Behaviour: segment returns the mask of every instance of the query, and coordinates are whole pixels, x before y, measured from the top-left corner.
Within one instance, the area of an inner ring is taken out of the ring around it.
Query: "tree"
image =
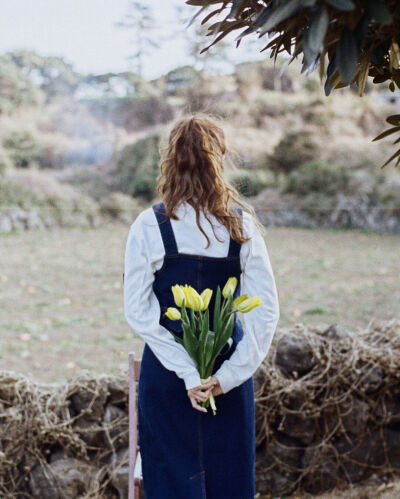
[[[207,70],[214,64],[229,62],[230,58],[228,52],[229,44],[225,42],[221,42],[218,46],[214,47],[213,51],[208,52],[203,55],[200,54],[205,36],[207,32],[207,28],[204,24],[191,22],[188,25],[187,9],[181,6],[176,6],[176,11],[180,26],[186,25],[183,30],[179,30],[178,35],[183,35],[186,42],[186,49],[187,55],[191,58],[194,69],[200,72]]]
[[[61,57],[41,56],[33,51],[22,50],[18,50],[6,54],[3,58],[15,64],[28,79],[44,91],[48,101],[58,95],[74,93],[80,82],[80,75],[72,69],[72,65],[64,61]]]
[[[134,36],[133,43],[136,45],[134,51],[129,59],[133,60],[136,65],[135,70],[140,77],[143,77],[143,62],[145,57],[150,53],[152,49],[159,47],[159,43],[154,40],[153,32],[154,28],[154,20],[151,9],[150,7],[138,1],[131,1],[129,4],[129,10],[123,21],[117,22],[117,26],[128,29],[134,32]]]
[[[6,55],[1,57],[0,58],[0,114],[14,111],[14,109],[23,105],[34,105],[39,103],[42,97],[42,93],[26,74],[12,61]]]
[[[213,40],[209,45],[202,49],[201,54],[219,42],[230,33],[240,30],[239,34],[235,39],[237,47],[243,38],[249,35],[258,34],[258,39],[267,36],[270,41],[262,48],[261,52],[270,48],[270,56],[275,62],[279,53],[286,52],[289,56],[288,65],[302,53],[303,58],[301,72],[309,74],[318,67],[321,84],[324,80],[325,95],[329,95],[332,90],[355,84],[358,88],[359,96],[363,95],[368,77],[372,77],[375,84],[389,82],[389,89],[393,92],[400,87],[400,16],[399,1],[393,0],[293,0],[187,0],[185,4],[200,7],[193,18],[206,12],[201,24],[213,21],[208,27],[207,36],[212,36]],[[386,121],[393,126],[372,140],[378,140],[394,133],[400,133],[400,115],[388,116]],[[400,148],[380,167],[385,166],[397,157],[396,166],[400,164]],[[209,6],[215,9],[208,13]],[[222,13],[222,19],[215,20]],[[400,142],[400,136],[394,143]]]

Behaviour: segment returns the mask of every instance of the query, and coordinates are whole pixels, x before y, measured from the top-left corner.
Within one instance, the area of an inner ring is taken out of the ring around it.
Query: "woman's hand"
[[[212,391],[212,393],[214,396],[214,397],[224,393],[222,390],[222,389],[217,378],[213,376],[211,379],[216,381],[216,383]]]
[[[215,394],[213,390],[217,385],[219,386],[218,380],[214,377],[212,377],[211,380],[206,383],[202,384],[187,391],[187,393],[193,408],[202,412],[207,412],[206,408],[199,405],[199,402],[205,402],[209,397],[212,392]]]

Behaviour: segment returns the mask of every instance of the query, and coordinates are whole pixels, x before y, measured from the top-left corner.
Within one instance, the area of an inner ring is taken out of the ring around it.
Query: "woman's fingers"
[[[218,381],[216,379],[212,379],[206,383],[205,383],[201,386],[208,388],[208,387],[212,387],[216,385],[217,383],[218,385]]]
[[[209,397],[209,391],[204,392],[200,391],[196,391],[195,396],[196,399],[200,399],[202,401],[206,401]]]
[[[209,397],[212,391],[212,388],[207,389],[209,390],[194,389],[190,390],[190,394],[196,398],[196,399],[200,399],[202,401],[206,401]]]
[[[194,394],[195,396],[203,401],[205,401],[209,398],[212,393],[212,388],[207,389],[209,390],[201,391],[196,391]]]
[[[200,390],[207,390],[211,388],[211,389],[217,385],[217,382],[212,380],[208,382],[198,386],[192,389],[197,391]]]
[[[191,396],[189,397],[193,408],[202,412],[208,412],[207,409],[199,405],[198,403],[193,396]]]
[[[210,380],[210,381],[192,389],[188,390],[188,395],[191,402],[193,408],[202,412],[208,412],[206,408],[203,407],[198,403],[207,401],[212,393],[213,389],[215,389],[218,385],[218,381],[214,378]]]
[[[212,392],[214,396],[217,396],[223,393],[222,389],[218,386],[217,387],[216,386]]]

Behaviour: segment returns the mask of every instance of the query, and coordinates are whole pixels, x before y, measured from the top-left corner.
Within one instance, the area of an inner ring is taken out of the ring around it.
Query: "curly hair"
[[[209,114],[198,112],[193,115],[179,119],[174,124],[170,132],[166,146],[160,145],[160,173],[157,178],[156,185],[157,192],[163,200],[166,210],[166,215],[173,219],[178,219],[174,211],[180,202],[187,202],[195,209],[197,225],[206,238],[208,247],[211,243],[200,223],[200,210],[211,224],[215,237],[219,240],[208,215],[212,215],[227,228],[231,237],[240,244],[249,239],[244,233],[240,220],[234,212],[233,205],[238,205],[252,216],[256,223],[260,227],[254,209],[243,200],[237,190],[224,176],[225,167],[224,163],[227,150],[224,131],[218,123],[218,119]]]

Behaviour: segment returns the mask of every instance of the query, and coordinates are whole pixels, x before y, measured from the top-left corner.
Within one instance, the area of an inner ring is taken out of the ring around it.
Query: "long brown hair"
[[[209,216],[212,215],[227,228],[231,237],[240,244],[250,239],[245,235],[239,219],[233,209],[235,204],[239,206],[253,217],[258,227],[261,228],[253,208],[244,201],[237,190],[225,177],[225,154],[227,150],[224,131],[218,124],[219,119],[207,113],[197,113],[190,116],[181,118],[172,126],[166,146],[160,145],[160,173],[157,179],[156,188],[165,205],[167,216],[173,219],[178,219],[174,212],[179,203],[187,202],[195,209],[197,225],[206,238],[208,247],[211,243],[200,223],[200,210],[211,224],[215,237],[217,237]]]

